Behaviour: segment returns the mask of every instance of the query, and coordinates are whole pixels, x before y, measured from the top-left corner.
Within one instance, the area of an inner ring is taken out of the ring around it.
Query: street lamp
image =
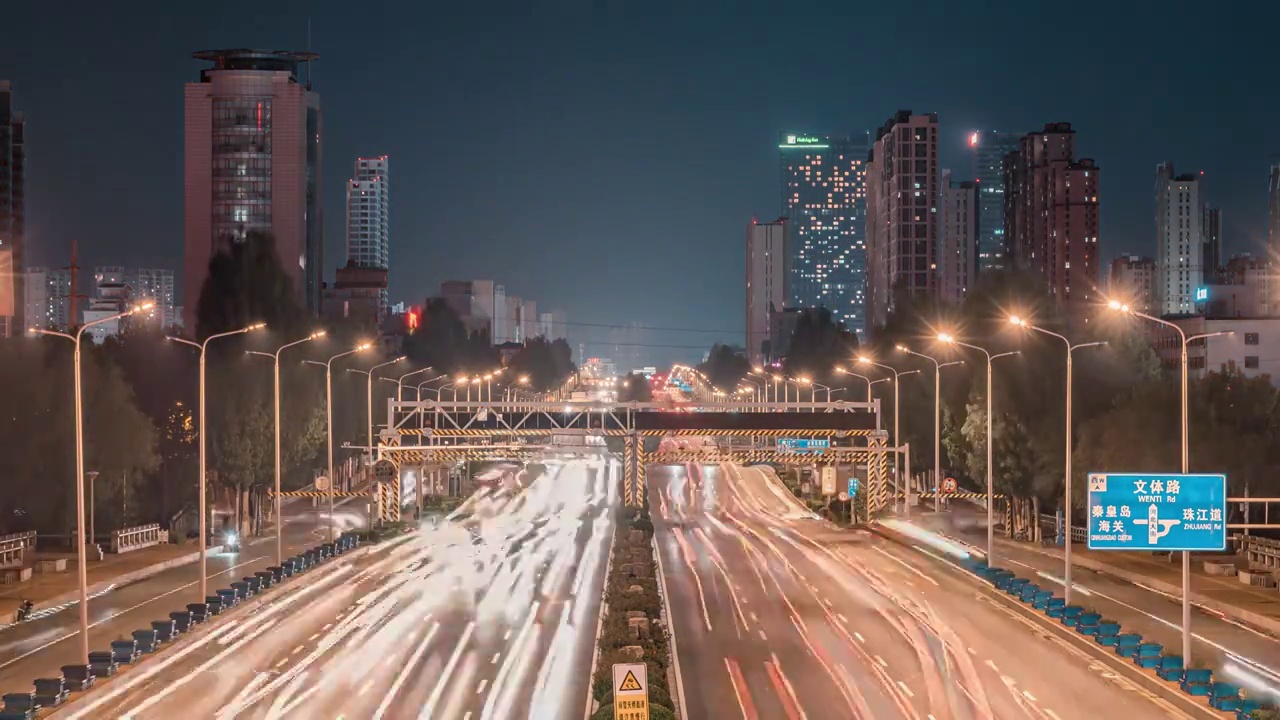
[[[367,387],[367,417],[368,421],[367,436],[370,456],[372,459],[374,446],[373,443],[372,396],[372,385],[374,374],[378,369],[392,365],[405,360],[407,356],[400,356],[392,360],[375,365],[368,370]]]
[[[275,444],[274,510],[276,525],[276,565],[283,565],[282,530],[283,524],[281,490],[281,456],[282,452],[281,431],[281,393],[280,370],[280,354],[285,349],[326,336],[326,331],[319,330],[304,338],[281,346],[273,353],[254,351],[246,351],[250,354],[272,358],[274,363],[274,422]]]
[[[881,368],[893,372],[894,398],[894,436],[893,440],[895,448],[894,458],[895,484],[897,490],[902,491],[904,505],[907,501],[906,492],[901,489],[901,476],[899,472],[899,424],[900,410],[899,395],[900,379],[902,375],[919,374],[919,370],[912,369],[901,373],[891,366],[876,362],[865,356],[858,356],[857,362]],[[910,468],[906,468],[908,475],[910,474]],[[895,511],[897,501],[895,497]]]
[[[126,317],[139,312],[144,312],[153,308],[153,303],[148,302],[122,312],[83,324],[72,334],[32,327],[30,333],[57,336],[71,341],[75,347],[73,355],[75,428],[75,455],[76,459],[75,480],[76,513],[78,549],[77,554],[79,602],[79,620],[80,656],[87,664],[89,651],[88,636],[87,556],[84,477],[83,408],[81,369],[81,340],[85,330],[90,327]]]
[[[1072,584],[1072,565],[1071,561],[1072,537],[1071,513],[1072,505],[1071,485],[1072,455],[1073,441],[1072,410],[1073,356],[1075,351],[1084,348],[1108,345],[1106,341],[1083,343],[1072,345],[1069,339],[1062,335],[1031,324],[1026,320],[1015,315],[1009,317],[1009,322],[1015,326],[1032,330],[1062,340],[1066,349],[1066,397],[1065,420],[1065,482],[1064,525],[1065,529],[1064,548],[1064,600],[1067,605],[1071,604]]]
[[[1182,328],[1176,324],[1132,309],[1127,305],[1114,300],[1108,302],[1108,308],[1172,328],[1178,333],[1180,339],[1181,431],[1181,470],[1183,474],[1189,474],[1188,371],[1188,346],[1190,342],[1211,337],[1233,334],[1233,331],[1224,331],[1187,336]],[[1182,619],[1184,664],[1190,662],[1191,652],[1190,619],[1190,552],[1182,551]]]
[[[504,400],[511,401],[514,399],[518,399],[517,388],[509,384],[504,390]],[[521,375],[517,380],[518,385],[523,386],[527,386],[531,380],[528,375]]]
[[[1021,351],[1004,352],[993,355],[984,348],[961,341],[946,333],[941,333],[937,336],[939,341],[979,351],[986,357],[987,382],[986,395],[987,404],[986,413],[986,443],[987,525],[987,562],[989,567],[994,564],[994,524],[993,501],[993,450],[992,418],[993,408],[992,383],[992,364],[994,359],[1018,355]]]
[[[397,383],[397,401],[403,401],[402,392],[403,394],[403,384],[405,379],[414,375],[422,373],[432,369],[431,365],[426,367],[412,371],[401,376],[394,381]]]
[[[934,456],[935,512],[940,512],[941,506],[941,478],[940,455],[940,371],[942,367],[963,364],[963,361],[953,361],[940,363],[936,358],[913,351],[902,345],[898,345],[897,349],[902,352],[929,360],[935,365],[935,391]]]
[[[838,374],[844,374],[863,379],[867,384],[866,402],[871,403],[873,399],[872,394],[872,386],[879,382],[888,382],[891,378],[882,378],[874,380],[864,375],[849,371],[842,367],[836,367],[835,370]]]
[[[257,323],[236,330],[210,335],[201,343],[174,336],[166,336],[169,340],[197,348],[200,352],[199,359],[199,461],[198,476],[199,518],[199,544],[200,566],[199,592],[202,602],[207,596],[207,537],[208,531],[206,525],[207,518],[206,491],[207,482],[206,461],[206,366],[207,346],[214,340],[245,333],[265,327],[265,323]]]
[[[372,347],[372,343],[365,342],[350,350],[339,353],[329,358],[326,362],[310,361],[304,362],[325,367],[326,371],[326,418],[327,440],[328,478],[327,488],[328,502],[328,514],[327,541],[332,543],[334,532],[333,501],[333,489],[336,482],[334,475],[332,402],[332,365],[334,361],[343,357],[367,350]]]

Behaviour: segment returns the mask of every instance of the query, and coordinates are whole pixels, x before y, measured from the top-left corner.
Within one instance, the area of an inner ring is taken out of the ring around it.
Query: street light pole
[[[87,552],[85,513],[83,414],[81,340],[85,331],[90,327],[122,318],[151,309],[154,303],[148,302],[125,311],[83,324],[72,334],[32,327],[30,333],[61,337],[71,341],[74,347],[73,355],[75,427],[75,492],[76,502],[78,587],[79,625],[79,650],[83,662],[88,663],[89,647],[88,633]]]
[[[1189,473],[1189,415],[1188,406],[1189,384],[1189,368],[1188,347],[1191,342],[1212,337],[1234,334],[1232,330],[1187,336],[1179,325],[1132,309],[1128,306],[1113,300],[1108,303],[1108,307],[1173,329],[1177,332],[1180,340],[1180,372],[1181,450],[1181,471],[1184,475]],[[1182,550],[1182,632],[1184,667],[1189,666],[1191,659],[1190,564],[1190,552]]]
[[[1072,413],[1073,401],[1073,356],[1075,351],[1082,348],[1108,345],[1106,341],[1083,343],[1072,345],[1069,339],[1062,335],[1031,324],[1024,319],[1017,316],[1012,316],[1008,319],[1012,325],[1036,331],[1063,341],[1066,351],[1066,385],[1065,438],[1064,525],[1065,529],[1064,542],[1064,600],[1067,605],[1071,605],[1072,587],[1072,528],[1071,521],[1072,499],[1072,461],[1073,439]]]
[[[332,364],[336,360],[349,355],[369,349],[372,343],[363,343],[350,350],[336,354],[323,363],[316,361],[303,361],[309,364],[324,366],[326,370],[326,419],[327,441],[328,479],[327,495],[328,503],[328,516],[327,541],[332,542],[334,533],[333,502],[333,490],[336,480],[334,475],[333,434],[332,405]]]
[[[979,351],[986,357],[986,434],[985,443],[986,447],[987,525],[987,564],[991,567],[994,563],[994,515],[993,464],[993,359],[1018,355],[1020,351],[1003,352],[992,355],[986,348],[963,342],[946,333],[940,333],[938,337],[939,341]]]
[[[942,367],[963,364],[963,361],[953,361],[941,363],[935,358],[911,350],[904,346],[900,345],[896,348],[902,352],[924,358],[931,361],[935,366],[935,400],[934,447],[934,486],[935,512],[941,512],[941,480],[940,457],[940,371]]]
[[[208,336],[204,341],[199,343],[175,336],[167,336],[168,340],[194,347],[199,350],[199,421],[198,426],[200,438],[198,452],[198,500],[200,517],[198,525],[200,566],[199,595],[202,601],[207,597],[207,514],[207,488],[206,451],[207,442],[206,429],[206,364],[207,348],[210,342],[217,339],[242,334],[265,327],[265,323],[258,323],[238,329]]]
[[[894,436],[893,441],[895,449],[894,460],[895,486],[902,496],[904,507],[908,503],[909,483],[905,491],[902,487],[902,476],[899,469],[899,454],[896,449],[900,447],[899,433],[901,409],[899,392],[901,375],[919,374],[919,370],[912,370],[900,372],[891,366],[876,362],[865,356],[858,356],[857,361],[860,363],[877,367],[893,372],[894,398]],[[909,465],[906,469],[907,476],[911,475]],[[897,502],[895,497],[895,512]]]
[[[305,338],[282,345],[273,353],[266,353],[255,351],[246,351],[250,354],[273,358],[274,442],[275,446],[274,487],[273,510],[275,516],[276,566],[283,565],[282,527],[283,527],[281,487],[282,469],[282,447],[280,357],[283,350],[325,336],[327,331],[321,330],[313,333]]]
[[[367,380],[367,419],[368,423],[367,432],[367,448],[372,459],[374,446],[372,437],[373,433],[372,406],[372,383],[376,370],[405,360],[407,356],[400,356],[392,360],[379,364],[372,367],[367,371],[368,375]]]

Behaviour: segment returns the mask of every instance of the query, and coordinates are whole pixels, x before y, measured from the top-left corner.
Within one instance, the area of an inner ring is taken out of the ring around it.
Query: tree
[[[223,249],[212,257],[197,309],[197,338],[235,330],[263,321],[269,330],[251,337],[230,337],[209,346],[206,373],[207,462],[215,497],[231,502],[237,516],[236,525],[242,525],[250,508],[243,498],[263,499],[266,486],[274,482],[274,423],[272,363],[263,358],[245,356],[248,346],[270,352],[283,343],[299,339],[314,329],[276,252],[274,239],[267,233],[250,233],[244,240]],[[293,479],[308,474],[300,463],[318,460],[323,441],[324,401],[323,376],[313,369],[290,363],[282,366],[282,463]],[[306,347],[299,355],[322,351]],[[193,387],[198,381],[193,377],[189,381]]]
[[[706,361],[699,365],[698,369],[706,376],[713,387],[727,393],[733,392],[741,380],[751,369],[750,363],[746,356],[738,349],[717,342],[712,348]]]
[[[505,378],[509,383],[521,376],[527,376],[529,380],[529,387],[540,392],[548,391],[560,386],[576,369],[571,359],[571,351],[567,343],[562,339],[550,341],[543,337],[535,337],[526,341],[523,347],[509,359],[507,366],[509,375]]]
[[[0,495],[0,533],[33,529],[50,534],[68,534],[74,527],[75,456],[72,450],[75,432],[72,345],[61,338],[17,338],[0,342],[0,396],[5,398],[6,412],[0,414],[0,476],[5,478],[5,492]],[[158,463],[156,429],[138,408],[130,387],[125,383],[120,370],[87,342],[82,347],[85,471],[97,471],[98,528],[116,527],[126,515],[125,505],[131,497],[140,502],[146,496],[139,492],[144,477],[155,470]],[[136,507],[128,516],[142,516]]]
[[[622,380],[618,394],[619,402],[651,402],[653,397],[649,380],[645,376],[635,373],[630,373]]]
[[[424,302],[420,326],[416,332],[405,339],[403,347],[404,352],[416,365],[433,367],[441,372],[451,374],[483,372],[500,366],[500,359],[490,340],[489,334],[486,330],[469,331],[457,314],[443,298],[430,298]]]
[[[835,320],[830,310],[820,307],[806,309],[801,312],[792,335],[788,352],[782,363],[785,373],[793,377],[806,377],[823,380],[832,380],[834,376],[833,370],[838,365],[850,363],[857,354],[859,346],[857,336]]]

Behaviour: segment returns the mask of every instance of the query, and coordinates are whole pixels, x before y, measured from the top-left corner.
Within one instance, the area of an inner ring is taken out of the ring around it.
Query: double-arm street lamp
[[[987,562],[990,567],[994,562],[993,459],[993,426],[992,363],[996,359],[1018,355],[1021,351],[1002,352],[994,355],[984,348],[961,341],[949,334],[940,333],[937,338],[941,342],[967,348],[981,352],[986,358],[986,376],[987,381],[986,394],[986,432],[985,443],[986,447],[987,523]]]
[[[893,373],[894,399],[894,432],[893,441],[895,449],[894,456],[894,473],[895,489],[902,495],[904,504],[908,501],[907,492],[901,487],[902,477],[899,471],[899,433],[901,409],[899,398],[900,378],[905,375],[914,374],[919,374],[920,371],[915,369],[902,372],[897,371],[894,367],[876,362],[865,356],[859,356],[856,362],[887,370]],[[910,475],[910,468],[906,468],[907,474]],[[895,497],[895,511],[897,501]]]
[[[871,403],[873,399],[872,392],[872,386],[877,383],[882,382],[888,382],[892,379],[887,377],[874,380],[864,375],[849,371],[842,367],[836,367],[835,370],[838,374],[843,374],[859,378],[867,382],[866,402]]]
[[[935,512],[940,512],[941,506],[941,479],[940,456],[940,370],[944,367],[963,364],[963,361],[941,362],[934,357],[911,350],[905,346],[900,345],[896,348],[902,352],[929,360],[935,365],[935,412],[934,435],[934,474]]]
[[[343,357],[367,350],[373,346],[367,342],[361,344],[350,350],[339,353],[329,358],[326,362],[309,361],[305,363],[326,367],[326,418],[327,440],[328,478],[327,488],[328,504],[328,516],[327,541],[332,543],[334,534],[333,498],[334,486],[336,482],[334,475],[332,400],[332,366],[333,362]]]
[[[73,334],[33,327],[29,331],[35,334],[57,336],[71,341],[75,347],[73,353],[75,429],[75,493],[76,503],[78,584],[79,598],[79,641],[81,662],[87,663],[89,652],[88,628],[87,563],[87,544],[94,540],[85,536],[85,482],[83,428],[83,404],[81,370],[81,339],[88,328],[150,310],[154,304],[148,302],[122,312],[82,324]]]
[[[1066,396],[1065,419],[1065,477],[1064,526],[1065,530],[1064,547],[1064,600],[1067,605],[1071,605],[1072,589],[1072,529],[1071,520],[1072,498],[1072,460],[1073,438],[1072,415],[1073,358],[1075,350],[1108,345],[1106,341],[1072,344],[1069,339],[1062,335],[1031,324],[1026,320],[1017,316],[1010,316],[1009,322],[1015,326],[1036,331],[1062,341],[1066,350]]]
[[[1107,305],[1111,309],[1171,328],[1178,333],[1180,344],[1181,465],[1181,473],[1189,474],[1189,442],[1188,381],[1189,370],[1188,357],[1188,346],[1191,342],[1216,336],[1231,335],[1232,331],[1205,333],[1188,336],[1182,328],[1174,323],[1131,309],[1128,305],[1112,300]],[[1182,551],[1182,619],[1184,664],[1190,662],[1191,652],[1190,619],[1190,552]]]
[[[272,358],[274,363],[274,382],[273,387],[275,448],[274,497],[273,501],[276,529],[276,565],[283,564],[282,530],[283,524],[281,490],[281,457],[282,453],[281,432],[281,402],[280,357],[283,350],[323,337],[327,334],[323,329],[313,333],[305,338],[282,345],[273,353],[254,351],[246,351],[250,354]]]
[[[208,344],[215,340],[245,333],[265,327],[265,323],[257,323],[235,330],[211,335],[200,343],[174,336],[167,336],[168,340],[194,347],[200,351],[199,360],[199,420],[198,427],[199,441],[198,458],[199,548],[200,565],[199,594],[202,601],[207,597],[207,540],[208,530],[206,524],[208,514],[206,496],[207,477],[206,466],[206,358]]]
[[[403,401],[403,395],[404,380],[407,378],[417,374],[420,374],[432,369],[432,367],[428,366],[426,367],[411,371],[401,376],[397,379],[395,381],[397,385],[397,401]]]

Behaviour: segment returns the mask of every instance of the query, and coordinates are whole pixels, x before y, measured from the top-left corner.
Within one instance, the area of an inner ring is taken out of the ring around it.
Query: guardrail
[[[139,549],[164,542],[168,542],[168,533],[160,528],[159,523],[140,526],[113,531],[111,539],[111,551],[117,554]]]
[[[36,531],[0,536],[0,567],[21,567],[23,563],[24,553],[27,548],[34,548],[36,540]]]
[[[1280,541],[1272,539],[1254,536],[1234,536],[1248,561],[1250,568],[1257,568],[1276,569],[1280,568]]]
[[[1056,538],[1060,521],[1057,516],[1050,514],[1039,514],[1039,523],[1042,531],[1047,530],[1051,532],[1044,533],[1049,539]],[[1086,527],[1076,525],[1071,528],[1071,539],[1073,543],[1082,544],[1087,542],[1087,531]]]

